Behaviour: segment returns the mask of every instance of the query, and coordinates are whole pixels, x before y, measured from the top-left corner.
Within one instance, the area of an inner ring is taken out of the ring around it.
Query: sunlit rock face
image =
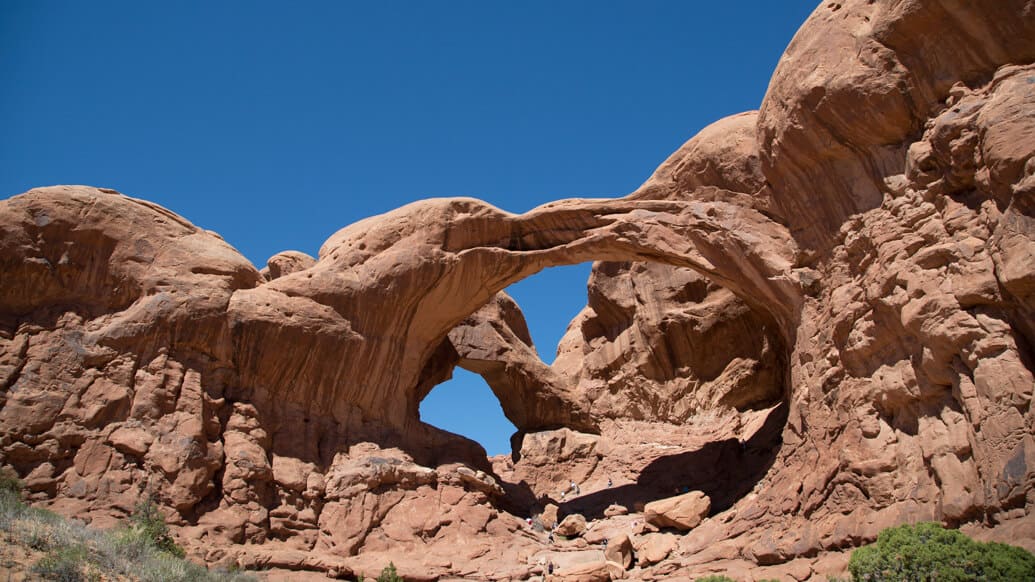
[[[103,526],[112,525],[144,497],[154,496],[185,546],[208,562],[372,575],[391,560],[408,575],[523,578],[547,566],[618,577],[594,545],[613,538],[637,557],[620,563],[642,579],[711,573],[803,579],[842,568],[847,549],[870,540],[886,525],[936,519],[980,536],[1035,547],[1035,522],[1030,515],[1035,469],[1032,409],[1035,282],[1035,21],[1026,2],[1008,0],[976,6],[944,0],[858,1],[821,4],[782,57],[760,110],[720,120],[680,147],[636,193],[614,200],[563,200],[515,216],[473,199],[429,199],[344,228],[329,239],[316,257],[279,252],[260,273],[223,239],[158,206],[106,190],[75,186],[40,188],[0,202],[0,461],[23,476],[32,501]],[[419,422],[418,403],[458,365],[484,375],[515,427],[514,456],[487,459],[479,445]],[[501,289],[547,267],[595,260],[586,307],[571,324],[552,366],[541,362],[518,307]],[[679,496],[654,508],[697,500],[677,534],[644,522],[645,505]],[[577,513],[589,522],[576,537],[552,542],[536,527]]]

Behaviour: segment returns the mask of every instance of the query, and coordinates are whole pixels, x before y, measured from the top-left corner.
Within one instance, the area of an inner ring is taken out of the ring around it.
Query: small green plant
[[[22,482],[12,470],[4,468],[0,470],[0,492],[3,492],[15,495],[20,497],[24,488],[24,486]]]
[[[384,567],[378,577],[376,582],[404,582],[403,578],[399,576],[392,561],[388,566]]]
[[[53,532],[49,525],[39,521],[30,519],[23,522],[23,526],[18,530],[19,538],[29,547],[36,550],[48,550],[53,544]]]
[[[61,582],[83,582],[99,580],[100,576],[95,572],[89,571],[89,557],[86,548],[78,546],[60,547],[51,550],[33,566],[32,571],[46,580]]]
[[[0,489],[0,529],[14,543],[45,552],[31,570],[41,579],[74,582],[81,582],[105,579],[129,579],[147,582],[238,582],[255,580],[245,573],[212,570],[177,557],[182,555],[182,549],[175,545],[164,520],[151,500],[140,505],[127,526],[113,531],[94,530],[75,520],[67,520],[51,511],[30,507],[8,489]]]
[[[853,552],[848,567],[854,581],[859,582],[915,582],[960,582],[974,580],[997,582],[1035,579],[1035,556],[1023,549],[1005,544],[976,542],[957,530],[947,529],[936,523],[920,523],[915,526],[905,525],[884,530],[878,536],[877,542]]]
[[[185,552],[174,540],[163,517],[152,499],[147,499],[136,506],[135,510],[130,519],[130,535],[137,535],[144,541],[151,544],[155,548],[179,558],[185,557]],[[126,540],[128,544],[132,540]]]
[[[694,581],[697,582],[737,582],[734,580],[726,576],[722,575],[711,575],[699,578]]]
[[[50,511],[25,506],[19,502],[18,506],[11,508],[11,512],[2,524],[6,530],[10,531],[14,538],[32,549],[44,551],[63,546],[74,545],[75,534],[72,527],[65,521]]]

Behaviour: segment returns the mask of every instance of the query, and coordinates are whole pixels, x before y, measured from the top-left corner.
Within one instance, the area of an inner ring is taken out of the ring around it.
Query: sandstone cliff
[[[36,189],[0,203],[0,461],[22,474],[34,501],[105,526],[124,516],[143,495],[159,501],[184,544],[200,559],[337,574],[375,573],[391,559],[410,577],[479,576],[500,579],[528,577],[550,562],[573,576],[657,578],[713,572],[798,579],[838,571],[848,550],[895,523],[937,519],[982,537],[1035,547],[1035,422],[1031,405],[1035,382],[1035,8],[1021,0],[977,4],[943,0],[854,0],[820,5],[782,57],[760,110],[718,121],[684,144],[637,192],[615,200],[563,200],[515,216],[473,199],[429,199],[344,228],[329,239],[315,259],[296,252],[278,253],[261,273],[219,237],[158,206],[105,190],[68,186]],[[419,422],[419,401],[458,366],[483,374],[518,430],[513,457],[488,459],[476,444]],[[570,325],[553,366],[537,358],[518,306],[501,290],[546,267],[593,260],[588,305]],[[552,541],[539,529],[573,513],[572,521],[571,539]],[[610,538],[619,549],[603,553],[594,546]]]

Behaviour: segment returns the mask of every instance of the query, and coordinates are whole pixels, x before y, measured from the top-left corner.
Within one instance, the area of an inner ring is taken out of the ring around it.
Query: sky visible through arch
[[[425,197],[474,196],[516,213],[559,198],[621,196],[635,189],[671,153],[704,126],[727,115],[758,108],[780,54],[817,1],[744,0],[739,2],[627,1],[270,2],[237,0],[180,2],[7,0],[0,2],[0,123],[0,199],[46,184],[89,184],[152,200],[221,235],[259,267],[275,252],[294,248],[314,255],[324,240],[342,226]],[[491,392],[477,376],[460,374],[461,378],[436,388],[421,407],[424,420],[480,441],[490,454],[509,452],[510,427]],[[519,284],[513,294],[524,310],[540,355],[549,362],[570,317],[584,305],[588,265],[546,271]]]

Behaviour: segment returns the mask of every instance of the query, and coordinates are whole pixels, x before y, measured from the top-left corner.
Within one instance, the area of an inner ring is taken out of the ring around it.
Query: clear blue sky
[[[211,1],[144,2],[0,0],[0,197],[5,198],[35,186],[72,183],[109,187],[157,202],[222,235],[260,268],[277,251],[295,249],[314,254],[331,232],[362,218],[429,196],[476,196],[515,213],[566,196],[620,196],[636,188],[678,146],[707,124],[726,115],[758,107],[779,56],[817,0],[669,1],[309,1],[305,2]],[[479,377],[462,373],[462,378],[438,387],[421,406],[423,419],[480,441],[491,454],[508,452],[511,427]],[[541,356],[550,361],[567,322],[585,303],[587,265],[544,272],[511,290],[525,311]]]

